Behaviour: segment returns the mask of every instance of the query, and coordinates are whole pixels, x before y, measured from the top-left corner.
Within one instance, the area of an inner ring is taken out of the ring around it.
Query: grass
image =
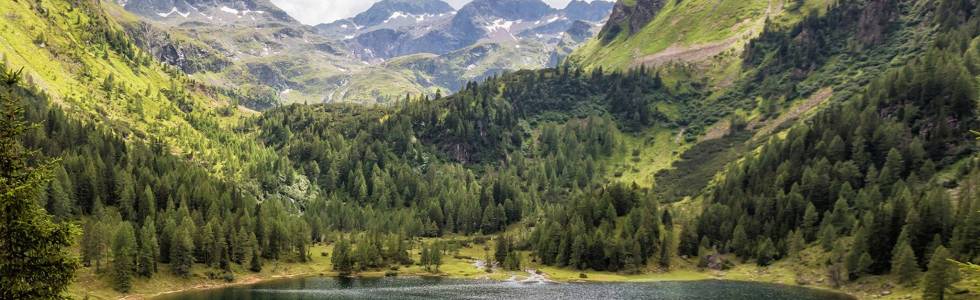
[[[161,90],[169,88],[172,78],[160,65],[154,64],[143,66],[133,64],[113,51],[103,55],[106,45],[87,41],[86,27],[93,22],[89,14],[65,1],[45,1],[38,8],[32,1],[2,1],[0,5],[0,54],[15,69],[23,67],[28,80],[50,95],[55,102],[80,119],[106,126],[124,128],[138,136],[151,136],[161,138],[174,152],[191,155],[210,165],[215,173],[235,176],[236,171],[224,167],[242,164],[230,161],[235,155],[229,148],[248,148],[248,137],[224,141],[213,133],[200,130],[182,115],[174,102],[159,94]],[[240,115],[224,118],[209,114],[213,109],[228,104],[227,100],[190,90],[190,98],[202,111],[195,117],[224,126],[230,127],[239,122]],[[122,88],[110,94],[100,88],[102,81],[111,74]],[[136,102],[143,108],[135,114],[128,106]],[[35,42],[36,36],[43,36],[44,43]],[[110,22],[108,27],[120,30],[119,26]],[[145,96],[144,90],[150,90],[150,97]]]
[[[769,266],[761,267],[751,262],[738,262],[736,258],[726,257],[736,263],[734,267],[725,271],[699,270],[695,265],[696,259],[679,257],[674,260],[674,268],[668,272],[662,272],[657,266],[649,265],[641,274],[629,274],[588,270],[579,270],[540,265],[533,262],[528,252],[523,252],[522,268],[535,270],[551,280],[562,282],[644,282],[705,280],[712,279],[763,282],[830,290],[847,293],[859,298],[902,299],[917,298],[921,292],[918,286],[902,286],[896,283],[897,279],[889,275],[863,277],[859,280],[847,283],[839,289],[832,288],[826,280],[823,263],[830,254],[815,245],[802,252],[799,259],[784,259]],[[329,257],[331,246],[317,245],[311,248],[312,261],[308,263],[277,262],[265,264],[262,273],[249,272],[240,266],[233,267],[237,277],[234,282],[207,279],[208,268],[196,264],[189,279],[170,275],[169,266],[161,265],[161,271],[151,279],[136,279],[132,294],[125,295],[112,290],[107,272],[96,274],[92,268],[83,268],[70,290],[71,295],[78,298],[88,297],[92,299],[141,298],[178,291],[224,287],[228,285],[257,283],[262,281],[301,276],[339,276],[332,269]],[[417,265],[401,266],[397,269],[397,276],[438,276],[454,278],[496,280],[524,279],[529,274],[523,271],[507,271],[496,269],[490,274],[476,267],[474,261],[483,259],[493,248],[492,240],[482,244],[472,243],[445,256],[438,272],[430,272]],[[954,289],[970,291],[951,299],[971,299],[979,289],[976,277],[967,276]],[[390,270],[383,269],[356,273],[354,277],[384,277]],[[410,254],[417,262],[419,253],[415,248]],[[438,239],[427,238],[415,242],[429,243]],[[439,240],[457,239],[461,237],[448,237]]]
[[[634,134],[624,133],[623,138],[624,151],[620,151],[606,161],[604,165],[611,166],[606,177],[621,182],[629,184],[634,183],[642,187],[652,187],[654,183],[654,175],[659,171],[670,167],[673,162],[679,158],[689,145],[685,144],[683,139],[677,139],[677,133],[667,128],[659,127],[653,127],[642,132]]]
[[[666,1],[664,6],[650,22],[639,31],[631,34],[622,34],[608,44],[603,44],[596,39],[591,40],[573,53],[571,60],[588,68],[600,66],[606,69],[626,69],[632,66],[635,60],[644,56],[657,53],[671,47],[687,47],[734,39],[733,48],[739,51],[744,43],[761,32],[767,18],[781,25],[799,22],[804,14],[812,10],[823,11],[830,0],[806,0],[799,9],[789,10],[784,9],[784,1],[774,0],[721,1],[711,0]]]

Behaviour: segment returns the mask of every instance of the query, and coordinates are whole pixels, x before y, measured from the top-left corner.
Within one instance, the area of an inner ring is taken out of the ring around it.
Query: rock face
[[[448,5],[438,0],[417,1],[401,0],[386,0],[377,3],[369,10],[352,18],[315,26],[323,36],[343,39],[346,46],[362,59],[376,62],[400,56],[422,53],[442,55],[484,42],[519,44],[527,40],[544,44],[546,48],[553,48],[561,39],[561,34],[571,27],[575,21],[587,22],[598,26],[612,10],[612,3],[604,1],[595,1],[591,3],[579,0],[573,1],[564,9],[555,9],[540,0],[474,0],[455,12]]]
[[[445,2],[438,0],[386,0],[374,4],[370,9],[355,16],[352,20],[354,24],[365,27],[378,25],[400,16],[430,16],[449,13],[455,11],[450,5]]]
[[[138,22],[125,27],[127,32],[134,40],[138,47],[149,50],[160,61],[177,67],[186,73],[191,74],[201,72],[217,72],[227,67],[232,63],[219,55],[215,50],[190,43],[183,42],[172,37],[170,33],[144,22]]]
[[[652,20],[663,7],[666,1],[664,0],[634,0],[634,4],[628,4],[623,0],[618,0],[614,7],[605,25],[599,34],[599,39],[604,42],[610,42],[621,34],[631,35],[636,33]]]
[[[437,90],[457,90],[469,81],[478,80],[510,70],[533,69],[556,65],[561,59],[597,32],[613,7],[611,2],[574,0],[564,9],[556,9],[539,0],[474,0],[458,10],[441,0],[383,0],[354,17],[312,27],[301,24],[267,0],[118,0],[114,3],[142,17],[141,22],[128,22],[128,30],[140,37],[137,42],[162,61],[217,84],[270,94],[284,102],[314,103],[335,101],[380,102],[403,97],[405,93],[433,93]]]
[[[227,23],[240,21],[252,21],[261,20],[265,21],[296,22],[289,15],[267,0],[117,0],[117,3],[129,11],[160,20],[170,19],[179,22],[193,21]]]

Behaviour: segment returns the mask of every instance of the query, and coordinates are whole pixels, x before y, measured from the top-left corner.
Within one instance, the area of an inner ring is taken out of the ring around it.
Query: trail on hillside
[[[656,53],[644,56],[634,60],[633,66],[657,67],[674,61],[686,62],[701,61],[715,56],[731,48],[739,40],[740,34],[717,42],[688,46],[684,47],[680,46],[671,46],[664,50]]]
[[[748,130],[753,130],[759,128],[756,133],[754,139],[758,139],[769,135],[782,125],[788,122],[796,120],[805,113],[810,111],[831,98],[833,94],[833,88],[826,87],[814,93],[799,105],[791,109],[773,120],[759,122],[759,121],[750,122],[747,126]]]

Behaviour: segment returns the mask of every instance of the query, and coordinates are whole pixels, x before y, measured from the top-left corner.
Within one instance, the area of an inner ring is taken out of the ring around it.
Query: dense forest
[[[980,24],[967,6],[952,10],[946,5],[967,5],[959,1],[944,1],[935,17],[949,31],[938,36],[930,47],[917,58],[882,74],[845,102],[836,103],[789,131],[785,137],[771,139],[754,154],[728,168],[722,181],[705,196],[706,206],[696,225],[681,243],[681,253],[692,255],[714,252],[728,252],[766,265],[777,259],[794,257],[807,244],[818,242],[824,250],[836,253],[826,263],[832,280],[837,284],[869,274],[899,273],[907,284],[923,269],[932,269],[933,258],[940,253],[961,261],[977,261],[980,223],[976,190],[976,161],[970,157],[975,151],[970,128],[976,128],[977,68],[978,47],[975,38],[980,32]],[[832,22],[860,10],[852,7],[854,2],[844,2],[821,18],[811,18],[793,28],[787,38],[805,31],[848,31],[849,22]],[[799,65],[800,51],[819,56],[820,47],[810,50],[791,50],[793,44],[773,33],[767,33],[752,45],[783,45],[773,60],[782,64]],[[893,10],[896,1],[878,1]],[[947,189],[956,187],[959,194],[949,195]],[[747,52],[747,62],[753,61],[752,50]],[[804,59],[808,64],[820,60]],[[880,13],[891,14],[892,10],[886,9]]]
[[[421,238],[464,236],[473,241],[493,240],[493,254],[485,258],[510,271],[531,263],[575,269],[629,273],[672,269],[680,256],[699,258],[702,269],[721,256],[764,265],[796,257],[803,249],[817,247],[830,254],[824,266],[835,286],[868,275],[895,273],[907,285],[923,277],[926,298],[939,300],[955,276],[950,260],[980,263],[980,170],[975,156],[980,62],[980,8],[971,1],[942,0],[934,7],[920,7],[901,0],[841,1],[788,27],[768,22],[763,33],[747,44],[739,62],[748,74],[720,93],[695,80],[667,84],[665,77],[691,71],[690,66],[640,67],[627,71],[582,70],[573,66],[496,75],[450,95],[410,95],[385,107],[332,104],[278,106],[246,119],[231,133],[251,137],[278,155],[246,167],[247,178],[214,175],[205,163],[190,155],[180,155],[164,141],[78,118],[16,70],[0,63],[0,91],[5,117],[0,137],[0,184],[4,216],[22,215],[44,229],[0,228],[23,236],[40,229],[53,242],[42,250],[61,260],[52,263],[51,284],[67,281],[78,266],[63,251],[76,237],[81,265],[110,275],[115,290],[129,292],[136,277],[148,278],[165,271],[188,278],[195,263],[206,267],[209,278],[233,280],[238,269],[260,272],[269,261],[307,262],[314,244],[332,244],[332,269],[342,274],[414,264],[437,273],[445,255],[462,246],[456,240],[421,242]],[[626,146],[625,137],[653,128],[667,128],[695,146],[673,168],[657,175],[657,183],[626,183],[612,178],[609,164],[614,157],[636,157],[638,150]],[[835,86],[835,97],[815,114],[755,143],[737,111],[758,111],[764,120],[826,86]],[[183,114],[194,115],[208,108],[187,101],[185,82],[174,81],[166,91]],[[719,141],[695,142],[710,126],[722,119],[732,120],[732,129]],[[109,48],[141,65],[153,60],[130,46]],[[4,289],[3,298],[34,295],[32,289],[5,277],[17,291]],[[749,149],[729,156],[702,147],[724,148],[737,144]],[[129,45],[124,35],[105,33],[108,45]],[[124,89],[109,76],[100,88],[110,91]],[[219,128],[202,117],[195,126],[219,133]],[[680,215],[678,205],[691,205],[697,212]],[[5,273],[25,266],[1,263]],[[53,287],[42,296],[56,296],[63,287]],[[664,103],[678,107],[677,112],[664,110]],[[418,261],[408,253],[419,249]]]

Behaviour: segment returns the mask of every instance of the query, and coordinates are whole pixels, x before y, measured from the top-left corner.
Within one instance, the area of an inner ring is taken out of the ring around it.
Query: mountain
[[[552,56],[535,48],[484,41],[443,54],[417,53],[366,64],[337,46],[334,56],[382,71],[350,73],[347,93],[372,93],[373,82],[405,88],[402,83],[450,84],[454,76],[493,74],[448,93],[404,95],[384,106],[337,103],[275,105],[259,112],[246,107],[252,95],[208,71],[239,67],[215,45],[236,40],[219,34],[268,38],[279,21],[228,20],[220,26],[238,30],[204,34],[211,25],[176,31],[177,25],[135,16],[113,2],[49,0],[45,1],[0,1],[0,109],[5,117],[0,122],[0,196],[2,217],[0,243],[0,257],[16,257],[1,267],[4,298],[119,298],[158,295],[223,281],[234,284],[270,280],[291,274],[481,277],[504,280],[531,266],[555,281],[613,280],[646,281],[671,277],[803,284],[848,294],[832,298],[975,299],[980,294],[974,265],[980,261],[980,160],[975,129],[980,127],[980,9],[973,2],[953,0],[817,0],[774,3],[688,0],[667,2],[654,14],[616,16],[624,26],[611,40],[585,33],[595,25],[582,20],[563,30],[562,41],[590,43],[557,68],[484,73],[476,64],[491,58],[495,67]],[[716,44],[731,39],[734,44],[706,50],[679,42]],[[743,20],[734,28],[702,20]],[[636,16],[648,20],[635,31],[628,26]],[[34,251],[39,248],[57,257],[58,265]],[[622,0],[618,7],[634,7],[641,0]],[[697,24],[708,28],[673,28],[679,24]],[[670,37],[668,47],[650,37]],[[309,60],[297,50],[289,57]],[[243,30],[239,21],[259,26]]]
[[[293,18],[270,2],[263,0],[125,0],[117,0],[118,4],[133,12],[146,16],[155,17],[159,20],[176,23],[196,22],[217,23],[257,22],[261,21],[296,22]]]
[[[315,26],[319,32],[329,37],[343,37],[347,42],[348,48],[353,49],[358,56],[366,60],[379,60],[419,53],[444,54],[483,42],[504,43],[519,43],[529,39],[551,48],[557,40],[554,35],[564,32],[575,21],[585,21],[599,25],[611,8],[608,2],[596,1],[591,4],[581,1],[574,1],[564,10],[556,10],[539,0],[478,0],[468,3],[458,11],[444,10],[449,5],[436,5],[437,0],[417,2],[416,6],[406,6],[403,1],[386,0],[376,3],[371,9],[352,18]]]
[[[373,26],[403,18],[413,19],[417,20],[453,12],[454,10],[449,4],[439,0],[387,0],[373,4],[371,8],[364,12],[357,14],[352,20],[357,26],[366,27]]]
[[[439,90],[456,90],[471,80],[477,80],[506,71],[540,68],[552,64],[582,43],[580,39],[566,39],[563,35],[577,21],[589,22],[588,34],[596,32],[611,8],[609,2],[580,3],[576,0],[563,10],[554,9],[538,0],[480,0],[469,3],[458,12],[444,2],[437,0],[417,1],[389,0],[377,2],[369,9],[351,18],[313,27],[302,25],[267,1],[206,1],[133,0],[117,2],[129,12],[137,14],[141,18],[132,18],[119,11],[113,13],[135,39],[137,44],[150,50],[158,59],[177,66],[191,75],[224,87],[238,89],[249,95],[248,105],[255,109],[264,109],[279,103],[314,103],[347,101],[365,103],[387,102],[407,94],[433,94]],[[412,69],[425,63],[402,63],[419,59],[427,54],[440,56],[435,68]],[[462,53],[482,53],[480,57],[460,58]],[[583,23],[578,23],[574,32],[583,34]],[[575,18],[565,15],[567,9]]]
[[[797,1],[792,4],[783,4],[764,0],[734,1],[693,0],[687,1],[648,0],[617,1],[607,22],[599,33],[600,37],[583,45],[569,59],[582,66],[626,69],[640,65],[657,66],[672,62],[702,61],[728,51],[739,51],[746,41],[761,33],[767,20],[786,15],[794,15],[802,10],[823,9],[823,1]]]

